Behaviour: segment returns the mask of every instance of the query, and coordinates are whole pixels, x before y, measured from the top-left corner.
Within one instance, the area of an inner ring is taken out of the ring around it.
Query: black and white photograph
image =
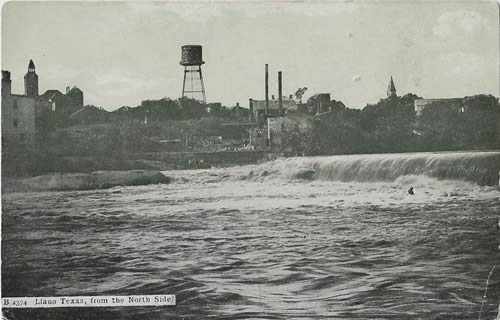
[[[271,320],[359,319],[500,320],[500,5],[499,1],[461,0],[357,0],[29,1],[16,0],[1,3],[1,320],[202,320],[206,319]]]

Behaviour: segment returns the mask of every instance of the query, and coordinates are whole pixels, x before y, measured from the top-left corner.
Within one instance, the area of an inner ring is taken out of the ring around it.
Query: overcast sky
[[[306,97],[314,93],[331,92],[332,98],[343,101],[348,107],[360,108],[385,96],[389,77],[393,75],[398,94],[411,92],[427,98],[458,97],[482,93],[499,95],[499,16],[496,1],[469,1],[409,1],[370,1],[262,2],[160,2],[150,3],[128,2],[11,2],[4,5],[2,12],[2,69],[12,71],[13,93],[23,93],[23,79],[30,57],[35,61],[41,94],[48,89],[64,90],[67,85],[76,85],[84,91],[85,102],[112,110],[124,105],[137,106],[144,99],[179,98],[182,90],[183,68],[179,65],[181,46],[187,44],[202,44],[205,63],[203,67],[207,100],[231,106],[238,102],[246,107],[249,98],[260,99],[264,98],[264,63],[270,64],[270,94],[277,94],[277,71],[283,71],[283,93],[289,94],[304,86],[309,88]]]

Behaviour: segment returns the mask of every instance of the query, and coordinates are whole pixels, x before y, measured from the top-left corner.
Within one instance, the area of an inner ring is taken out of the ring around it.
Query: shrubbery
[[[424,108],[421,115],[417,117],[414,108],[414,100],[419,98],[412,93],[401,97],[393,97],[381,100],[376,104],[367,106],[361,110],[347,109],[333,112],[322,117],[319,125],[320,153],[326,154],[339,153],[372,153],[395,152],[467,150],[476,149],[490,149],[496,147],[498,125],[500,109],[497,98],[491,95],[479,95],[462,98],[460,102],[454,103],[444,100]]]

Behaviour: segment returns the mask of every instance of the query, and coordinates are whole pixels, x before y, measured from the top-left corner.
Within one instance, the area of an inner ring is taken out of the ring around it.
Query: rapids
[[[499,255],[496,222],[500,209],[500,192],[497,188],[500,152],[463,152],[292,158],[241,167],[163,172],[173,179],[170,185],[130,186],[99,190],[3,194],[2,200],[2,296],[177,294],[177,306],[152,308],[109,308],[41,310],[9,310],[7,316],[13,319],[369,319],[478,319],[486,280]],[[498,267],[491,277],[481,319],[494,319],[500,297],[500,271]],[[414,187],[415,195],[406,193],[410,185]]]

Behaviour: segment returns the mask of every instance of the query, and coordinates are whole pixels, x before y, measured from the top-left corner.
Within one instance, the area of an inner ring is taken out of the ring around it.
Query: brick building
[[[1,103],[2,133],[2,147],[7,149],[17,145],[21,145],[32,146],[34,142],[35,132],[36,97],[24,95],[11,94],[11,75],[9,71],[2,71],[2,99]]]
[[[268,118],[268,125],[267,138],[269,142],[269,149],[274,152],[283,153],[287,155],[297,155],[310,154],[313,150],[315,143],[315,134],[314,117],[310,115],[297,113],[299,114],[292,114],[282,117]]]
[[[265,120],[265,116],[266,102],[265,100],[251,100],[251,107],[250,107],[252,114],[253,118],[257,121],[261,121]],[[298,111],[299,107],[298,103],[290,96],[289,98],[284,97],[282,100],[282,104],[284,115],[289,113]],[[279,100],[274,98],[272,95],[272,99],[269,100],[269,112],[268,117],[275,117],[279,115]]]

